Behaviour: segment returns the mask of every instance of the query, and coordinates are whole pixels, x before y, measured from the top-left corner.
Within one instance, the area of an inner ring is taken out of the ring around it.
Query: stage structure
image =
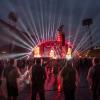
[[[73,47],[70,41],[65,40],[65,35],[63,31],[63,29],[64,25],[62,25],[58,28],[57,33],[55,39],[56,40],[43,41],[45,42],[39,43],[35,48],[34,46],[33,52],[33,56],[36,57],[50,57],[54,59],[65,58],[66,58],[70,59],[72,56],[72,47]]]
[[[29,56],[30,58],[37,57],[49,57],[54,59],[59,58],[66,58],[70,59],[72,56],[72,50],[73,46],[71,42],[67,40],[65,40],[65,35],[63,30],[64,26],[65,25],[61,25],[58,29],[55,37],[55,40],[42,41],[42,42],[38,44],[34,47],[33,47],[32,51]],[[15,33],[23,39],[24,39],[23,34],[26,35],[27,39],[28,37],[26,33],[27,32],[22,32],[18,29],[15,27],[11,25],[5,21],[1,19],[0,20],[0,26],[1,26],[6,29]],[[33,39],[36,39],[34,38],[36,37],[32,36]],[[21,51],[25,51],[23,48]],[[20,50],[16,50],[19,51],[20,53]],[[14,50],[11,51],[14,52]],[[19,48],[18,46],[17,48]]]

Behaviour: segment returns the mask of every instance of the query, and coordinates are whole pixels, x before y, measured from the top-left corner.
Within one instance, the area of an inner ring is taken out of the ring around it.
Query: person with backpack
[[[72,61],[71,60],[66,62],[68,63],[64,65],[66,66],[62,69],[61,75],[63,82],[62,82],[64,94],[65,100],[75,100],[75,94],[76,84],[76,80],[78,82],[77,78],[78,80],[78,75],[77,77],[78,74],[74,67],[73,66]]]
[[[41,65],[41,58],[36,58],[36,63],[32,68],[32,79],[31,77],[32,83],[32,95],[31,100],[36,100],[37,93],[39,93],[40,100],[45,100],[45,94],[44,87],[46,76],[46,74],[44,66]]]
[[[90,88],[92,93],[93,100],[98,100],[99,99],[100,91],[100,59],[98,58],[93,58],[92,62],[93,64],[93,66],[89,68],[89,69],[88,73],[87,78],[89,85]]]

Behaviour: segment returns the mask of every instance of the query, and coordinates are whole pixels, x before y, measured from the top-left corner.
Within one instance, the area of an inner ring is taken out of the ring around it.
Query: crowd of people
[[[8,61],[0,60],[0,95],[3,95],[3,87],[2,89],[3,80],[6,80],[7,98],[7,100],[18,100],[19,90],[21,89],[18,87],[24,86],[20,84],[26,83],[30,85],[31,93],[31,100],[36,100],[37,93],[38,95],[39,93],[40,100],[45,100],[45,89],[44,87],[46,79],[52,77],[51,74],[53,73],[55,80],[56,88],[55,86],[54,90],[57,90],[57,85],[60,83],[61,88],[60,86],[61,91],[63,91],[65,100],[75,100],[75,95],[76,87],[77,89],[80,85],[80,74],[82,70],[83,72],[85,68],[88,70],[85,70],[87,75],[86,78],[88,82],[88,86],[89,86],[91,93],[92,91],[93,100],[99,100],[100,90],[100,59],[98,58],[88,58],[65,60],[67,59],[50,60],[52,59],[45,60],[42,58],[34,58],[36,59],[26,60],[19,60],[11,59]]]

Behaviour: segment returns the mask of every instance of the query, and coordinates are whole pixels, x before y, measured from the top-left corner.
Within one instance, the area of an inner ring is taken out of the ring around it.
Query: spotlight
[[[70,55],[66,55],[66,59],[69,60],[73,59],[72,58],[72,56]]]

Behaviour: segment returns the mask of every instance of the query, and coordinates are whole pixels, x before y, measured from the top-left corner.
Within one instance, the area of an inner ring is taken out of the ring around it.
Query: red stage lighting
[[[57,35],[57,40],[63,47],[65,44],[65,35],[61,32],[60,31]]]

